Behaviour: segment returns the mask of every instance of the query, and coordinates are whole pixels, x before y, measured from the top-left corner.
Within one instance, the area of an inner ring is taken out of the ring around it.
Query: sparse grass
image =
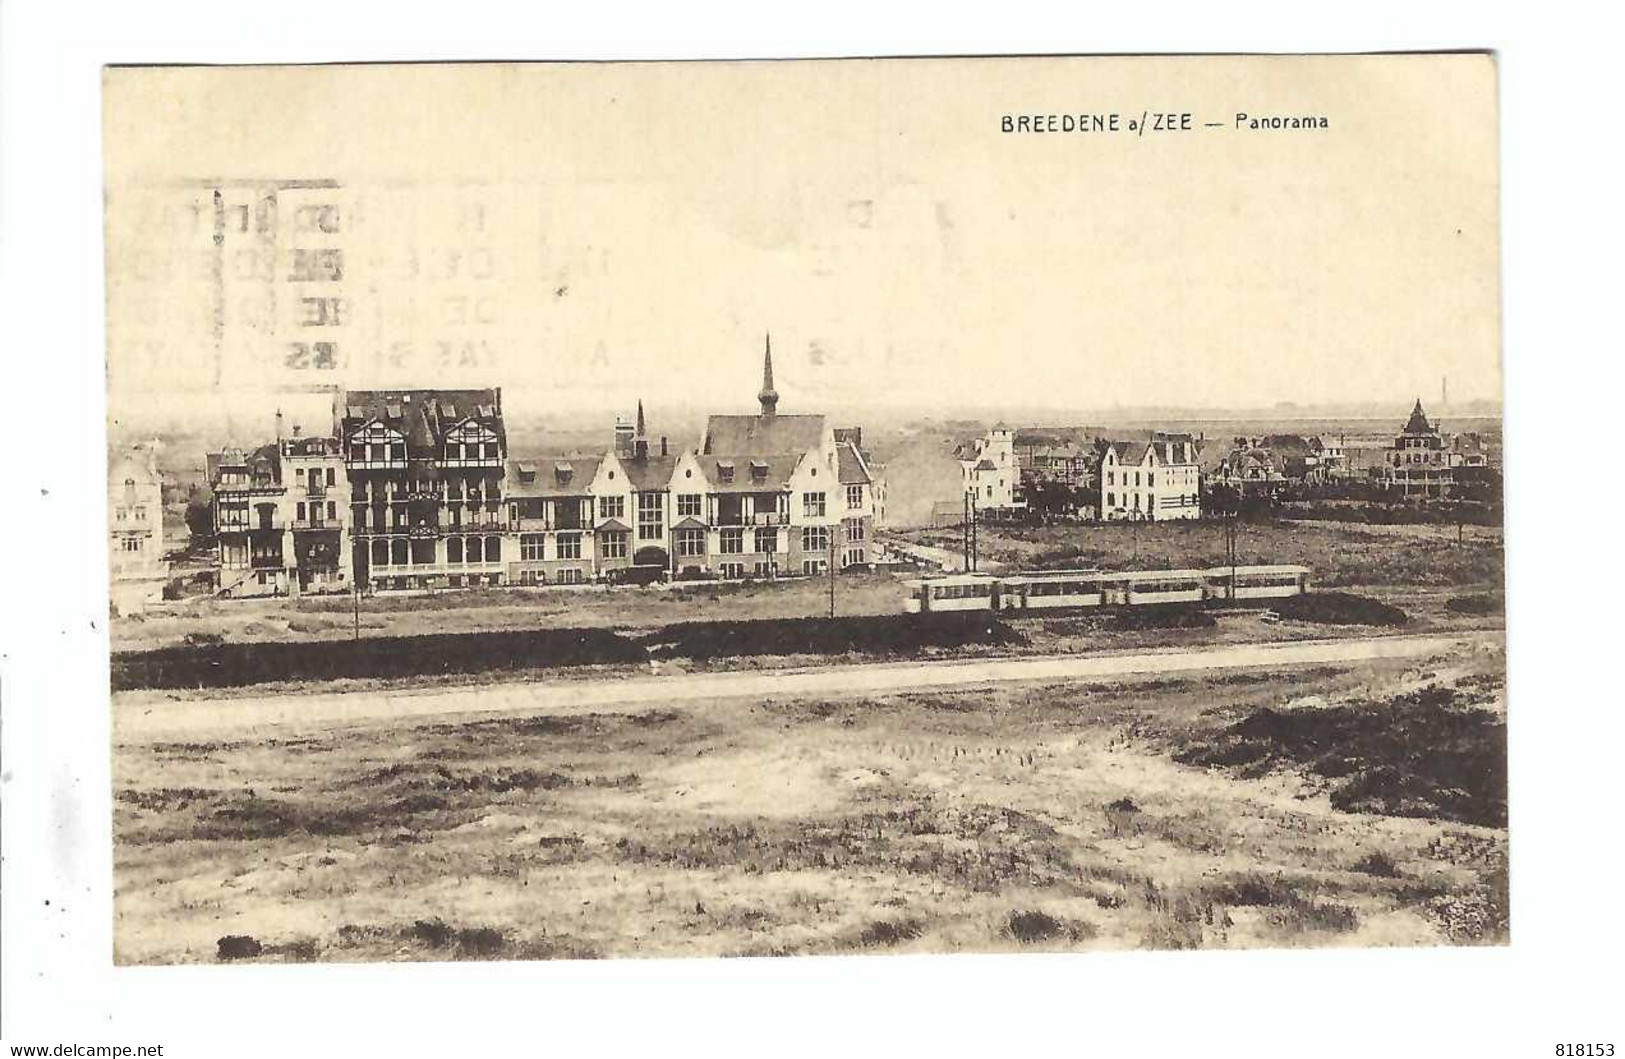
[[[1441,868],[1382,875],[1370,820],[1289,795],[1317,793],[1331,780],[1300,770],[1332,751],[1377,762],[1384,730],[1419,753],[1462,752],[1483,734],[1467,725],[1455,748],[1431,710],[1494,716],[1456,703],[1381,711],[1418,667],[1406,661],[1078,685],[1061,682],[812,701],[719,700],[681,709],[356,725],[286,734],[117,747],[114,761],[118,962],[526,959],[1024,948],[1222,948],[1334,943],[1359,938],[1372,923],[1385,944],[1481,943],[1505,938],[1505,832],[1444,822],[1442,806],[1384,821],[1381,846]],[[1230,731],[1262,709],[1310,693],[1369,720],[1301,721]],[[1168,753],[1194,743],[1218,747],[1233,737],[1248,744],[1237,765],[1205,771],[1174,764]],[[1472,695],[1490,694],[1496,677],[1466,655],[1447,662]],[[1404,766],[1455,783],[1449,766],[1422,755]]]
[[[1400,586],[1411,588],[1498,584],[1504,580],[1502,536],[1499,527],[1475,528],[1465,544],[1457,545],[1454,526],[1363,527],[1309,522],[1264,521],[1242,523],[1237,540],[1240,562],[1300,564],[1311,568],[1315,585],[1330,587],[1361,586]],[[1032,528],[984,527],[979,543],[983,558],[1021,569],[1096,567],[1107,570],[1206,568],[1228,564],[1224,526],[1218,522],[1173,522],[1151,523],[1103,523]],[[957,530],[918,530],[902,534],[906,539],[957,549]]]

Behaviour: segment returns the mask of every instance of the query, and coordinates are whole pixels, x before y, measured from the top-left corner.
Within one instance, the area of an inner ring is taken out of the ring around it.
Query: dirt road
[[[1186,672],[1233,668],[1323,664],[1378,659],[1417,658],[1478,644],[1499,644],[1500,632],[1447,636],[1398,636],[1235,645],[1129,653],[826,666],[774,671],[679,673],[627,679],[541,681],[413,690],[262,696],[229,695],[214,699],[167,702],[113,700],[114,743],[126,744],[256,733],[267,727],[290,730],[387,719],[408,722],[458,715],[537,714],[674,707],[730,697],[785,698],[878,694],[1018,681],[1102,681],[1129,674]]]

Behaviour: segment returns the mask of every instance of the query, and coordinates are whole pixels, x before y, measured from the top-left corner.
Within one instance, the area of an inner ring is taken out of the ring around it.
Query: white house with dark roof
[[[109,471],[108,493],[111,589],[111,602],[122,613],[138,613],[149,602],[159,598],[169,570],[164,558],[162,478],[157,468],[155,447],[126,452],[112,461]]]
[[[600,571],[599,554],[602,540],[610,540],[609,551],[622,558],[627,551],[627,531],[608,528],[600,535],[593,490],[604,457],[572,455],[509,458],[506,475],[508,526],[506,583],[519,585],[578,584],[594,581]]]
[[[860,451],[855,428],[835,431],[821,414],[779,414],[769,340],[764,352],[763,381],[756,414],[719,414],[710,416],[692,468],[710,488],[705,510],[708,554],[678,557],[722,577],[809,575],[824,572],[833,558],[839,569],[861,566],[872,561],[874,508],[873,477]]]
[[[1101,441],[1100,480],[1101,517],[1105,520],[1136,520],[1157,521],[1200,518],[1200,476],[1196,442],[1189,434],[1156,432],[1146,441]]]
[[[956,452],[961,468],[961,488],[963,494],[974,496],[977,508],[982,511],[1012,513],[1027,507],[1021,490],[1021,469],[1015,451],[1015,432],[1002,423],[996,425],[985,435],[957,448]]]

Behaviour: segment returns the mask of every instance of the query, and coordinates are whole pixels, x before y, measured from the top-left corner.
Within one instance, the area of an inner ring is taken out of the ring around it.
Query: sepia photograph
[[[1495,61],[1484,54],[1322,57],[1121,57],[239,68],[109,68],[104,76],[114,932],[115,963],[352,962],[1498,945],[1509,941]]]
[[[106,69],[104,80],[114,959],[118,965],[785,956],[1507,945],[1509,916],[1496,62],[1487,53],[1343,56],[1227,56]]]

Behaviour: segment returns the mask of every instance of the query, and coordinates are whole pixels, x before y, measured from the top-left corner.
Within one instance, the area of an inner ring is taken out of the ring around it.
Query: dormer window
[[[735,467],[731,461],[717,461],[717,469],[719,480],[724,483],[730,483],[734,481]]]

